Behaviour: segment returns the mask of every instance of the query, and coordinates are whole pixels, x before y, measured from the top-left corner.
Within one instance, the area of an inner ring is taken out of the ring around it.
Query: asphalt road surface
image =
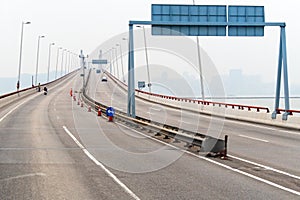
[[[300,147],[300,132],[281,128],[252,124],[229,120],[220,119],[216,117],[201,115],[178,109],[173,109],[165,106],[143,101],[136,97],[136,115],[149,119],[193,131],[211,135],[217,137],[224,138],[224,135],[229,135],[229,153],[237,156],[277,168],[299,176],[300,176]],[[106,82],[101,82],[101,74],[97,74],[92,71],[88,92],[89,96],[107,105],[110,105],[122,111],[126,112],[127,108],[127,93],[121,89],[110,79]]]
[[[77,105],[79,95],[74,91],[79,91],[83,80],[78,74],[68,80],[51,88],[47,96],[39,93],[24,99],[12,105],[0,109],[0,199],[297,199],[299,196],[254,179],[201,157],[196,156],[154,140],[138,132],[125,127],[117,123],[108,122],[105,117],[97,117],[94,112],[87,112],[88,108]],[[72,88],[77,98],[75,102],[69,95],[70,88]],[[107,96],[100,96],[104,100]],[[105,90],[106,87],[98,87]]]

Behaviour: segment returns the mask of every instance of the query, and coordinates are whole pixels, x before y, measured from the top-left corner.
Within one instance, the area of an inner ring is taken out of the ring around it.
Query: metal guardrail
[[[134,126],[142,127],[151,131],[156,131],[158,136],[162,135],[166,138],[163,139],[173,138],[176,143],[180,141],[186,143],[186,147],[191,147],[195,146],[200,147],[200,152],[205,152],[214,153],[214,156],[219,156],[223,158],[227,158],[227,144],[228,136],[226,135],[224,140],[199,133],[186,130],[173,126],[154,121],[144,118],[138,116],[135,118],[128,117],[126,113],[119,110],[115,110],[115,118],[126,123],[127,125],[130,124]],[[106,109],[108,106],[101,103],[91,98],[86,94],[85,90],[81,93],[81,98],[87,105],[92,107],[96,112],[100,109],[101,113],[105,113]]]

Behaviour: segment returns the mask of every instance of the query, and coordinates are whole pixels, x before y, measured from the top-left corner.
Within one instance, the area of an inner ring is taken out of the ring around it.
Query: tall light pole
[[[116,46],[119,46],[120,50],[121,64],[122,70],[123,82],[125,82],[125,78],[124,71],[123,66],[124,68],[123,62],[122,49],[121,44],[116,44]]]
[[[118,63],[117,52],[117,48],[113,47],[113,50],[115,50],[115,53],[116,65],[117,76],[116,76],[119,80],[119,72]]]
[[[61,67],[61,76],[62,78],[63,68],[63,64],[64,56],[64,52],[68,49],[63,49],[62,54]]]
[[[111,62],[111,66],[113,69],[114,75],[116,76],[115,66],[113,60],[114,59],[113,56],[113,48],[110,49],[110,55],[111,53],[110,57],[111,56],[110,58]],[[111,69],[111,71],[112,71],[112,70]]]
[[[38,36],[38,40],[37,53],[36,68],[35,83],[35,85],[37,85],[38,73],[38,67],[39,57],[39,53],[40,39],[45,37],[43,34],[42,36]]]
[[[72,65],[72,61],[71,56],[72,58],[72,52],[70,51],[69,55],[69,59],[68,72],[69,73],[71,69]]]
[[[49,82],[49,78],[50,68],[50,62],[51,58],[50,60],[51,56],[51,46],[55,45],[55,43],[51,43],[49,44],[49,48],[48,63],[48,67],[47,80],[47,84]]]
[[[21,66],[22,54],[23,38],[23,34],[24,24],[29,24],[32,22],[22,22],[21,31],[21,35],[20,48],[19,63],[18,77],[17,86],[17,90],[19,90],[20,86],[20,82]]]
[[[56,80],[57,78],[57,74],[58,66],[59,54],[59,50],[63,48],[62,47],[58,47],[57,50],[57,54],[56,65],[55,78]]]
[[[144,41],[145,51],[146,63],[147,69],[148,85],[149,91],[151,94],[151,87],[150,74],[149,67],[148,56],[147,47],[146,38],[145,27],[143,26],[136,26],[143,29]]]
[[[67,49],[65,57],[66,62],[65,60],[65,76],[67,73],[68,59],[68,55],[69,51]]]
[[[205,99],[204,89],[203,80],[203,75],[201,61],[200,47],[199,40],[199,36],[196,36],[197,46],[197,54],[198,58],[199,72],[200,79],[201,95],[203,102]],[[195,0],[193,0],[193,5],[195,5]]]

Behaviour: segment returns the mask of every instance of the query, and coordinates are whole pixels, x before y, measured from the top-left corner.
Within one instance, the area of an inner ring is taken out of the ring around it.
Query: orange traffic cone
[[[109,122],[113,122],[113,117],[111,116],[109,116],[108,119]]]
[[[98,116],[101,116],[102,112],[101,114],[101,109],[99,107],[98,112]]]

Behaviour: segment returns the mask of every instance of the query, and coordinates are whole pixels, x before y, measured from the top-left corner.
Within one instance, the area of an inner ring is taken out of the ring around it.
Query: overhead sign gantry
[[[282,70],[283,72],[284,89],[285,101],[285,108],[286,112],[283,115],[283,119],[286,120],[290,110],[289,95],[286,42],[286,34],[285,30],[286,24],[283,22],[265,22],[265,14],[263,6],[243,6],[209,5],[183,5],[161,4],[152,4],[152,17],[151,21],[129,21],[129,43],[128,66],[128,101],[127,112],[128,116],[135,117],[135,95],[134,72],[134,46],[133,25],[152,25],[152,35],[179,36],[219,36],[242,37],[264,37],[264,28],[267,26],[276,26],[280,27],[280,39],[277,78],[275,105],[274,111],[272,114],[272,118],[276,118],[279,106]]]

